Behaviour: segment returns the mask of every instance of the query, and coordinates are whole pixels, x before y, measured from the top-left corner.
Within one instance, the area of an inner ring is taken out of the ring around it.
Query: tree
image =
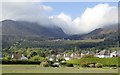
[[[36,61],[45,61],[47,59],[43,57],[41,57],[37,55],[38,56],[31,57],[31,59],[29,60]]]

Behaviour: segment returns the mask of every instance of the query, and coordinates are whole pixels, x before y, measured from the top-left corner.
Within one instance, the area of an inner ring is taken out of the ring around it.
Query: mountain
[[[67,37],[70,39],[74,39],[78,40],[78,39],[82,40],[89,39],[106,39],[104,40],[113,39],[111,40],[116,39],[117,39],[118,35],[118,25],[112,25],[108,26],[101,28],[96,29],[86,34],[80,35],[74,35]]]
[[[117,26],[119,25],[111,25],[109,26],[108,26],[101,28],[96,29],[93,31],[89,33],[82,36],[85,40],[85,38],[88,39],[106,39],[104,40],[110,39],[114,40],[117,39],[118,33],[118,27]]]
[[[2,32],[2,38],[3,48],[6,47],[10,46],[16,42],[22,40],[28,40],[33,41],[31,40],[38,41],[47,39],[62,38],[63,38],[67,36],[62,30],[61,28],[55,27],[50,27],[52,28],[45,27],[36,23],[34,23],[22,21],[6,20],[0,22],[0,27],[2,30],[0,32]]]
[[[118,25],[111,25],[106,27],[100,28],[94,30],[89,33],[81,35],[72,35],[72,36],[65,34],[61,28],[55,27],[50,27],[52,28],[45,27],[36,23],[27,22],[23,21],[22,21],[6,20],[2,21],[0,23],[0,28],[2,28],[2,31],[1,30],[0,32],[2,32],[2,46],[4,48],[9,47],[19,41],[19,43],[20,43],[22,39],[22,43],[25,40],[33,42],[33,40],[35,44],[36,43],[42,40],[45,41],[43,40],[52,39],[58,39],[56,38],[63,39],[63,38],[66,39],[78,40],[93,39],[98,39],[111,40],[109,41],[113,40],[117,40],[118,35],[117,31],[118,33]]]
[[[0,23],[2,23],[2,35],[16,36],[23,37],[57,37],[55,38],[60,37],[65,37],[66,35],[62,30],[61,28],[56,27],[52,28],[44,27],[36,23],[27,22],[21,21],[6,20],[5,20],[1,22]]]

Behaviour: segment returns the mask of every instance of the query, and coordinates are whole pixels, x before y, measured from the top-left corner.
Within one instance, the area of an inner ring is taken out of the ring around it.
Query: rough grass
[[[100,63],[105,67],[110,67],[111,65],[115,65],[117,67],[119,62],[117,57],[113,58],[89,58],[75,59],[67,61],[67,63],[76,64],[76,65],[80,65],[81,62],[96,63]]]
[[[5,73],[116,73],[119,71],[116,69],[102,68],[87,68],[73,67],[61,67],[57,68],[47,67],[40,67],[40,65],[2,65],[2,72]]]

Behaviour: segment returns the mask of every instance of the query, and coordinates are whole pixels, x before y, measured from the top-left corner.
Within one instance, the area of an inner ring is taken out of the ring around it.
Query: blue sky
[[[49,6],[51,6],[53,9],[53,11],[46,14],[51,15],[57,15],[62,12],[66,13],[64,14],[69,14],[73,19],[79,16],[84,12],[86,8],[91,8],[97,5],[97,4],[106,3],[106,2],[45,2],[42,4]],[[119,4],[116,2],[107,2],[107,3],[112,6],[116,6]]]

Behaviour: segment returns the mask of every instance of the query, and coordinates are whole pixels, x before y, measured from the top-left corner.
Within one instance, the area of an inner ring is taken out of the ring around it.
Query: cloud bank
[[[99,4],[91,8],[86,8],[86,9],[81,16],[76,17],[78,18],[72,19],[72,18],[70,14],[66,14],[63,12],[59,12],[61,13],[57,15],[53,15],[49,16],[44,12],[50,13],[48,12],[55,12],[53,7],[48,6],[44,5],[41,3],[42,4],[34,3],[26,3],[28,2],[20,3],[9,3],[5,2],[7,3],[3,3],[3,16],[0,16],[0,20],[8,19],[19,20],[25,21],[36,22],[40,24],[41,25],[49,27],[53,27],[56,26],[62,28],[63,31],[68,34],[84,34],[89,32],[97,28],[99,28],[109,25],[113,24],[117,24],[118,22],[118,8],[115,6],[111,6],[108,4]],[[75,12],[77,12],[76,10]]]

